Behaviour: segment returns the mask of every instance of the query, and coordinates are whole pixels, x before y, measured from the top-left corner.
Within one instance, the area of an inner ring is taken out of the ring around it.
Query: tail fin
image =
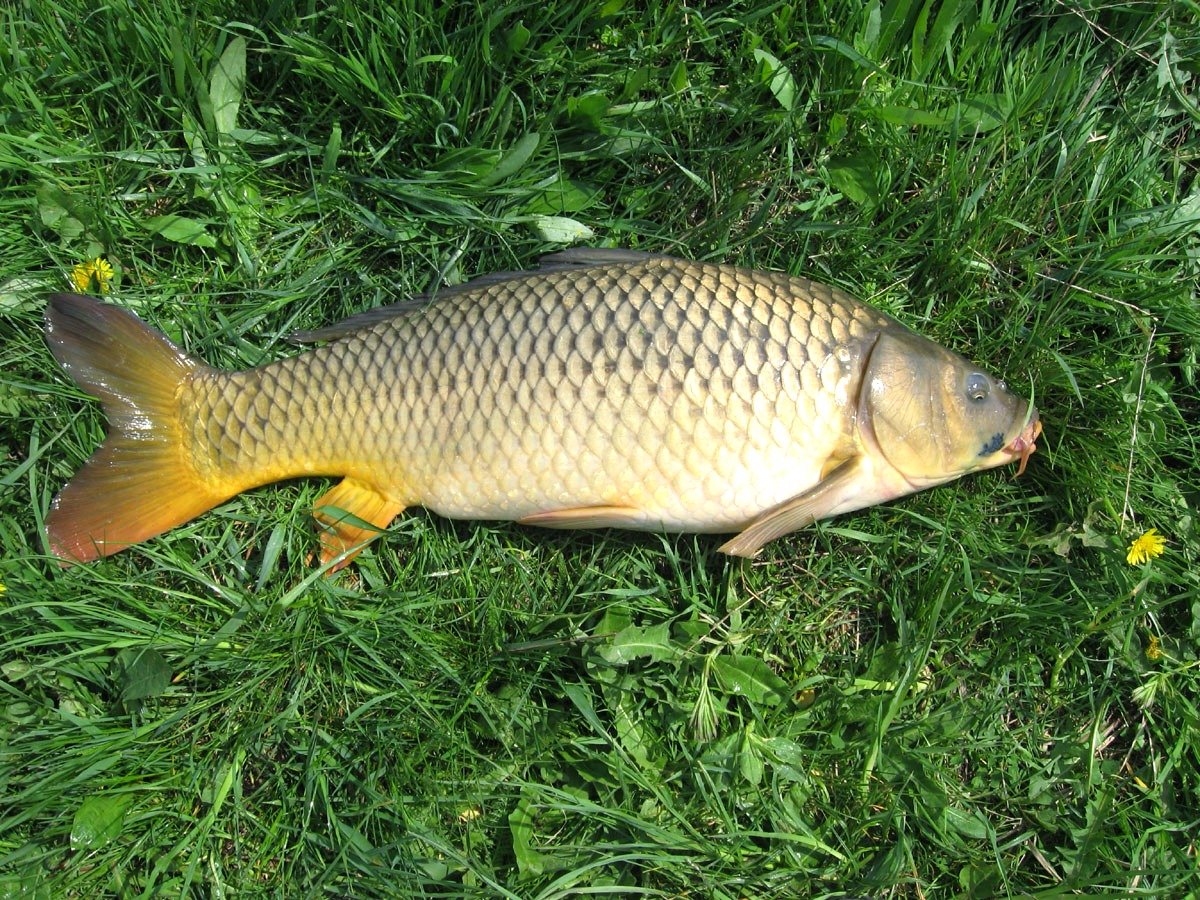
[[[107,556],[189,520],[227,498],[206,488],[187,459],[179,410],[179,392],[186,379],[205,367],[128,311],[81,295],[53,294],[46,313],[46,337],[51,350],[62,367],[85,390],[102,401],[110,428],[105,441],[55,499],[45,526],[51,551],[69,564]]]

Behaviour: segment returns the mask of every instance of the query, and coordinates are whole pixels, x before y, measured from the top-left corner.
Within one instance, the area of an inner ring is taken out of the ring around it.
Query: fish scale
[[[556,527],[611,525],[641,529],[747,533],[744,546],[731,541],[725,549],[750,553],[782,528],[924,487],[902,472],[878,443],[879,430],[926,388],[887,399],[887,387],[927,368],[949,386],[967,361],[917,336],[883,313],[833,288],[782,274],[617,251],[584,251],[550,258],[546,270],[493,277],[446,291],[426,302],[371,311],[310,335],[331,342],[294,357],[242,372],[219,371],[186,357],[127,313],[62,297],[49,316],[52,348],[84,386],[118,376],[96,375],[98,351],[81,364],[84,325],[93,316],[134,346],[140,339],[148,356],[170,346],[175,383],[167,410],[127,410],[132,384],[116,400],[94,384],[115,422],[133,422],[171,447],[171,464],[196,496],[186,508],[213,503],[254,486],[297,475],[336,475],[344,479],[316,504],[325,560],[347,559],[406,506],[422,505],[453,518],[512,519]],[[70,558],[98,555],[143,538],[148,524],[122,532],[114,516],[97,525],[82,514],[88,483],[110,475],[122,458],[119,442],[104,446],[56,502],[50,529],[52,544]],[[1017,427],[1018,409],[1005,399],[1000,434],[1009,452],[965,468],[1006,462],[1034,411]]]

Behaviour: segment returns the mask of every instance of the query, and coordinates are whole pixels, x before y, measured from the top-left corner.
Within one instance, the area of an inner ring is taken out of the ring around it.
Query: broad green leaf
[[[342,143],[342,131],[340,123],[336,122],[333,125],[323,153],[321,172],[321,181],[326,181],[336,170]]]
[[[33,308],[39,304],[44,304],[44,293],[47,288],[47,281],[42,277],[24,276],[18,275],[5,280],[0,286],[0,311],[9,312]]]
[[[523,20],[518,20],[508,33],[506,43],[509,51],[515,54],[524,49],[531,37],[531,31],[523,24]]]
[[[430,879],[435,882],[444,880],[450,872],[450,866],[445,862],[441,860],[425,859],[417,859],[415,862],[416,867]]]
[[[980,94],[963,100],[949,108],[930,110],[898,105],[883,105],[865,108],[863,113],[880,121],[899,126],[947,128],[957,122],[960,130],[981,133],[992,130],[1002,125],[1011,111],[1011,99],[999,94]]]
[[[788,684],[779,676],[762,660],[755,657],[740,655],[722,655],[713,659],[713,667],[723,688],[729,693],[744,696],[752,702],[776,705],[788,698]]]
[[[0,665],[0,672],[7,681],[14,682],[21,681],[34,671],[34,667],[24,660],[12,659]]]
[[[599,194],[597,190],[578,184],[558,174],[535,185],[537,191],[526,205],[523,211],[528,214],[554,215],[579,212],[591,205],[595,197]]]
[[[609,129],[606,133],[609,139],[605,151],[615,157],[637,153],[649,148],[661,146],[660,141],[655,136],[639,130],[624,128]]]
[[[451,149],[441,155],[437,161],[436,168],[439,172],[451,173],[461,176],[468,176],[474,181],[481,180],[494,169],[502,156],[500,151],[476,147],[464,147]]]
[[[950,115],[958,114],[961,130],[982,133],[990,131],[1004,124],[1012,110],[1012,99],[1002,94],[980,94],[964,99],[954,108],[946,112]]]
[[[879,645],[872,655],[863,681],[890,682],[901,678],[905,668],[907,657],[897,642],[892,641]]]
[[[681,93],[689,87],[690,83],[685,61],[680,59],[676,64],[671,73],[668,80],[668,85],[671,92],[676,94]]]
[[[313,515],[319,528],[324,531],[335,531],[336,526],[345,524],[354,528],[380,535],[387,533],[387,529],[381,528],[349,511],[335,505],[324,504],[312,508]]]
[[[889,535],[877,535],[854,529],[835,526],[825,526],[825,532],[856,541],[873,544],[879,544],[886,543],[893,538]]]
[[[145,221],[144,226],[147,231],[169,241],[176,243],[211,248],[216,246],[216,239],[206,231],[206,222],[173,214],[167,214],[153,217]]]
[[[788,738],[780,736],[758,738],[760,746],[767,756],[775,762],[791,766],[799,770],[803,770],[810,755],[802,746]]]
[[[526,789],[508,818],[514,854],[520,873],[525,876],[541,874],[545,868],[545,860],[542,854],[532,847],[534,836],[532,806],[532,792]]]
[[[357,852],[365,856],[372,854],[374,848],[369,838],[360,830],[348,822],[338,821],[337,826],[339,831],[348,844],[354,848]]]
[[[1200,188],[1195,188],[1188,196],[1179,201],[1144,209],[1120,219],[1117,227],[1121,232],[1140,231],[1144,233],[1167,236],[1176,234],[1181,235],[1192,235],[1200,233]],[[1072,375],[1071,380],[1074,385],[1075,380]],[[1075,394],[1079,396],[1078,387]],[[1066,364],[1060,360],[1060,365]]]
[[[815,35],[809,41],[810,45],[817,48],[823,48],[832,50],[840,54],[860,67],[873,71],[881,75],[887,76],[887,72],[873,61],[865,56],[843,41],[827,35]]]
[[[540,142],[540,133],[532,132],[523,136],[501,157],[492,170],[480,179],[480,184],[486,186],[500,182],[508,178],[517,172],[525,165],[536,150]]]
[[[661,101],[657,100],[639,100],[634,102],[622,103],[611,106],[608,111],[608,115],[613,117],[638,115],[656,110],[661,107]]]
[[[172,677],[172,670],[160,653],[152,648],[130,648],[121,651],[116,658],[119,669],[120,697],[123,703],[129,703],[157,696],[163,693],[169,685]]]
[[[588,91],[577,97],[567,100],[567,109],[572,117],[585,123],[593,129],[599,131],[601,127],[603,118],[607,113],[611,104],[608,97],[600,91]]]
[[[85,798],[75,814],[70,836],[71,848],[78,850],[93,850],[104,846],[119,836],[123,827],[127,811],[132,802],[132,797],[127,794],[97,794]]]
[[[759,750],[770,761],[777,774],[789,780],[802,782],[807,780],[806,763],[809,756],[800,745],[781,735],[756,739]]]
[[[880,195],[876,175],[880,163],[876,158],[864,152],[831,160],[826,167],[830,183],[838,190],[854,202],[860,205],[873,207],[879,205]]]
[[[0,875],[0,900],[57,900],[61,895],[61,886],[56,889],[44,880],[43,869],[35,862],[27,862],[23,865],[13,865],[9,867],[10,874]]]
[[[777,101],[787,111],[792,111],[795,105],[796,87],[794,79],[790,71],[781,61],[771,54],[761,49],[754,49],[753,54],[760,67],[760,75],[763,82],[767,85]]]
[[[611,644],[600,651],[602,657],[614,665],[622,665],[636,659],[644,658],[654,661],[669,659],[676,655],[677,649],[670,641],[669,623],[645,627],[630,626],[623,629],[614,636]]]
[[[764,762],[762,757],[751,740],[747,739],[743,741],[738,757],[738,763],[740,774],[750,784],[756,786],[761,783],[764,772]]]
[[[629,627],[631,622],[628,612],[618,606],[611,606],[606,609],[604,614],[596,625],[593,634],[598,637],[613,635]]]
[[[930,8],[934,0],[926,0],[918,14],[913,26],[912,38],[910,48],[913,68],[918,75],[924,75],[928,68],[926,53],[925,38]],[[952,6],[952,2],[946,2],[944,6]]]
[[[881,13],[879,0],[870,0],[866,6],[866,19],[860,40],[855,42],[862,48],[874,49],[878,41],[881,23]]]
[[[1004,891],[1004,883],[1010,876],[995,863],[987,862],[969,864],[961,869],[959,875],[959,884],[963,890],[957,896],[974,897],[996,897],[1012,891]]]
[[[559,216],[533,215],[530,219],[530,226],[536,235],[544,241],[555,243],[568,244],[589,239],[594,236],[594,231],[587,226],[573,219]]]
[[[606,727],[597,715],[590,690],[584,685],[578,683],[560,682],[560,687],[565,695],[577,708],[591,727],[598,733],[605,733]]]
[[[246,40],[239,35],[233,39],[225,49],[215,67],[210,80],[209,94],[216,131],[222,135],[231,135],[235,127],[245,84],[246,66]]]
[[[87,210],[73,199],[66,191],[49,182],[44,182],[37,190],[36,200],[39,218],[44,226],[58,233],[64,241],[72,241],[84,233],[87,227],[84,220],[87,216]]]
[[[619,695],[620,699],[611,708],[613,723],[620,744],[633,760],[644,769],[650,766],[648,742],[642,727],[642,719],[630,698],[633,693],[629,691],[620,691]]]
[[[264,547],[255,589],[260,592],[268,585],[273,577],[288,534],[288,528],[282,523],[278,523],[273,528]]]
[[[964,811],[952,806],[947,806],[944,812],[946,823],[956,831],[964,836],[974,840],[986,841],[994,838],[992,828],[983,816],[977,811]]]

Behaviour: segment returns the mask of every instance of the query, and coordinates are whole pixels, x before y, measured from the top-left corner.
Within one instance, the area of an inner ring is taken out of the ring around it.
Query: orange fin
[[[592,506],[555,510],[536,513],[517,520],[520,524],[559,529],[582,529],[612,527],[617,528],[636,527],[645,523],[646,517],[642,511],[634,507],[618,506]]]
[[[855,457],[844,461],[813,487],[797,496],[761,514],[740,533],[720,546],[718,550],[729,555],[752,558],[769,542],[806,526],[828,515],[830,510],[842,499],[848,486],[852,484],[858,465]]]
[[[50,550],[67,564],[84,562],[112,554],[193,518],[227,498],[203,485],[185,457],[177,397],[182,385],[196,372],[206,368],[128,311],[82,295],[58,294],[51,296],[46,314],[46,339],[59,364],[85,390],[102,401],[108,420],[108,437],[54,500],[45,526]]]
[[[321,547],[321,561],[324,566],[338,559],[330,572],[336,571],[348,565],[366,545],[378,537],[394,518],[405,508],[404,504],[393,500],[366,482],[347,477],[319,499],[312,513],[318,528]]]

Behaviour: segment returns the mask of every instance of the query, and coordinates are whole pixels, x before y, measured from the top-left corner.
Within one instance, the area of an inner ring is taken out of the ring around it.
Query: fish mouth
[[[1042,433],[1043,425],[1035,409],[1030,412],[1030,417],[1020,434],[1013,439],[1004,449],[1009,454],[1011,459],[1021,459],[1016,475],[1017,478],[1025,471],[1029,457],[1036,451],[1036,440]]]

